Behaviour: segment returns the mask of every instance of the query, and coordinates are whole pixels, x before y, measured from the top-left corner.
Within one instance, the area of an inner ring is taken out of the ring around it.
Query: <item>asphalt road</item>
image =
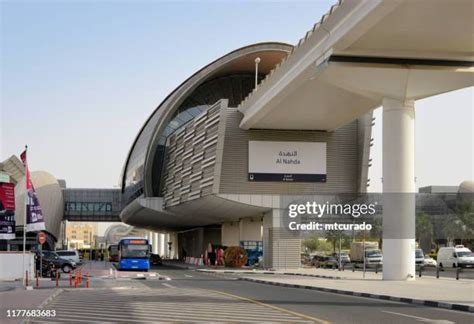
[[[157,270],[161,275],[168,276],[171,280],[165,282],[144,280],[143,284],[151,288],[171,288],[208,291],[229,294],[238,298],[244,298],[250,303],[258,303],[285,310],[294,314],[299,314],[313,318],[313,322],[350,323],[446,323],[474,323],[474,315],[469,313],[441,309],[367,298],[342,295],[295,288],[280,287],[262,284],[240,281],[236,275],[228,274],[209,274],[188,270],[160,266]],[[219,304],[216,304],[216,310],[219,311]]]

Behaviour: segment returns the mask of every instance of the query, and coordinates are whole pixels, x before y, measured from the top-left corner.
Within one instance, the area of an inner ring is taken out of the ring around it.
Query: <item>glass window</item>
[[[122,257],[125,258],[147,258],[148,256],[149,249],[148,245],[144,244],[134,244],[132,245],[122,245],[121,252],[122,250]]]
[[[164,145],[166,141],[163,137],[167,137],[179,127],[186,123],[219,100],[224,98],[229,100],[229,107],[237,107],[241,100],[245,97],[253,90],[255,77],[254,74],[233,74],[219,77],[205,82],[199,86],[184,100],[180,106],[176,108],[175,113],[168,125],[162,131],[158,136],[159,140],[159,145]],[[145,156],[149,143],[154,134],[154,130],[158,122],[159,114],[155,112],[143,129],[136,142],[130,155],[128,163],[125,172],[125,181],[123,190],[124,196],[126,201],[130,201],[143,192],[143,171]],[[152,184],[154,195],[160,196],[161,168],[157,167],[152,172]],[[155,161],[162,161],[163,157],[155,155]],[[165,155],[164,150],[158,155]],[[259,76],[260,81],[264,76]]]

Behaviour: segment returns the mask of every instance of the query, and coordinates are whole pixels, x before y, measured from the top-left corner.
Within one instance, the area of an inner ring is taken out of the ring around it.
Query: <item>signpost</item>
[[[42,245],[46,242],[46,236],[44,232],[40,232],[38,235],[38,243]]]

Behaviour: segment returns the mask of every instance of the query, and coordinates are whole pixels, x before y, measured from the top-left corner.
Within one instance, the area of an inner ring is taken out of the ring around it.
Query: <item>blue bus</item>
[[[139,270],[148,271],[150,268],[150,263],[149,259],[150,255],[150,246],[148,241],[146,238],[138,237],[124,237],[119,241],[118,248],[118,270]]]

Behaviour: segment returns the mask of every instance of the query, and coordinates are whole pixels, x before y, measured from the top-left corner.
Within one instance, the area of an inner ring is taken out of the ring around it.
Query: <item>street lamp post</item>
[[[255,89],[257,88],[258,82],[258,66],[261,60],[258,56],[255,60]]]

